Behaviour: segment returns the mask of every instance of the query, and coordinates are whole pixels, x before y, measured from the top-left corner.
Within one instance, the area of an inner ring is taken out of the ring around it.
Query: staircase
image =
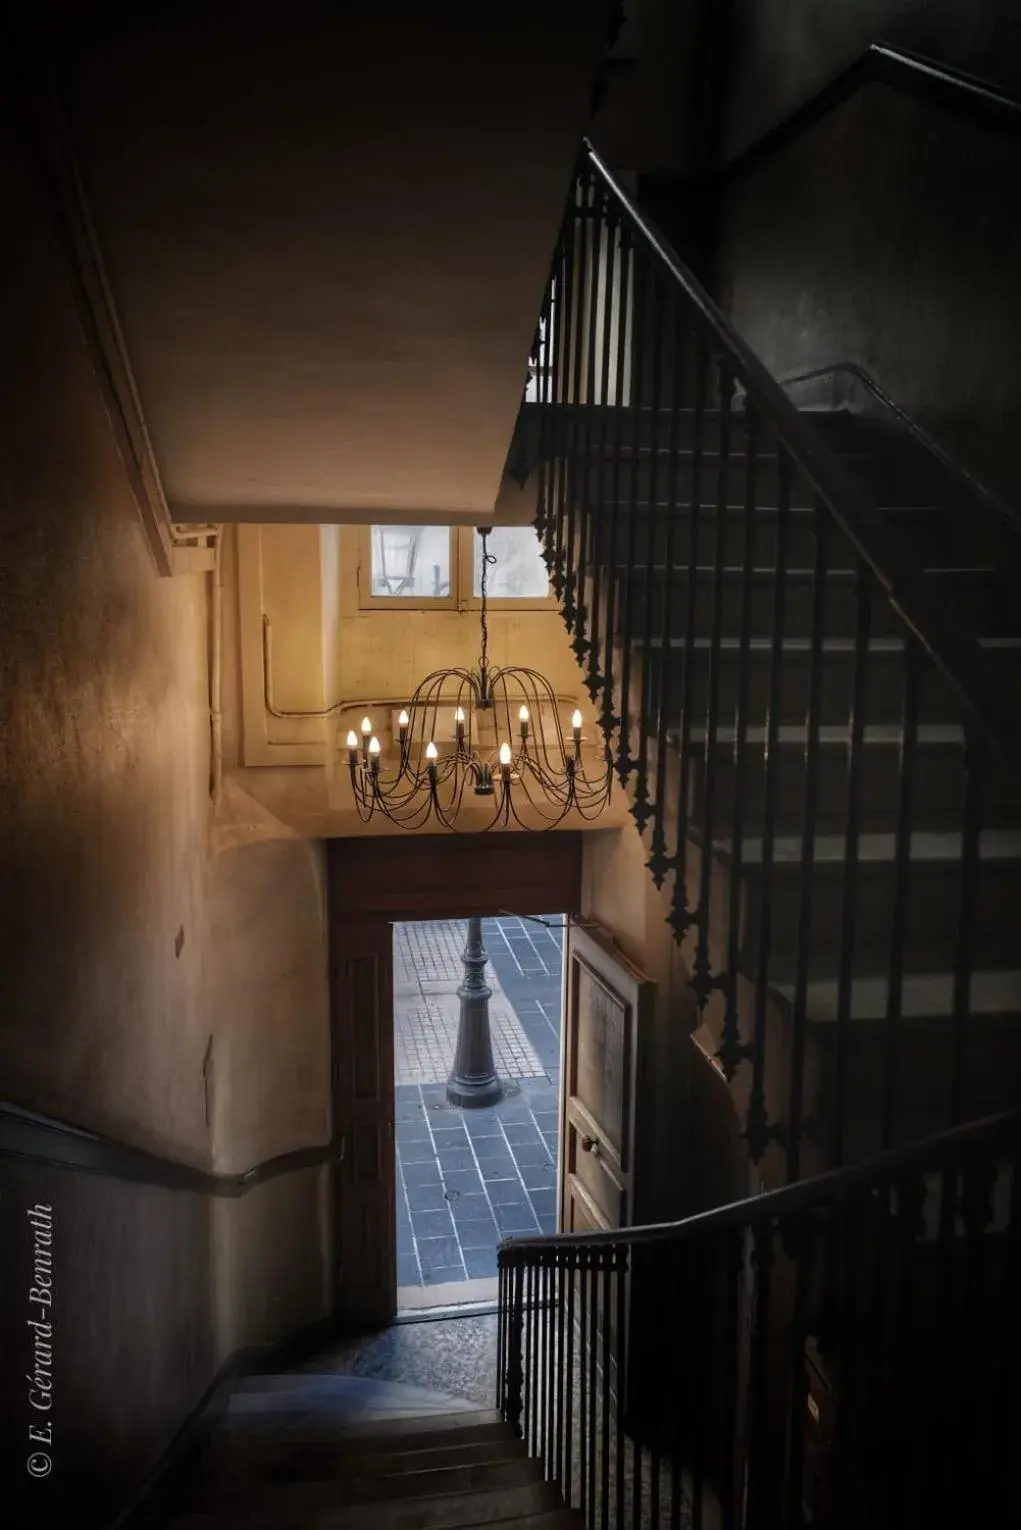
[[[539,401],[522,406],[514,455],[537,482],[539,526],[554,587],[658,885],[665,888],[713,1057],[732,1084],[750,1153],[775,1183],[855,1161],[1011,1105],[1021,1096],[1021,974],[1015,952],[1021,891],[1021,620],[1015,596],[1021,563],[1021,524],[890,422],[837,412],[800,412],[628,200],[593,151],[585,150],[565,217],[534,350]]]
[[[378,1388],[373,1388],[372,1409],[351,1408],[349,1378],[290,1375],[251,1377],[231,1399],[226,1417],[210,1434],[175,1488],[176,1507],[164,1522],[176,1530],[228,1530],[261,1526],[287,1530],[445,1530],[449,1527],[498,1526],[503,1530],[581,1530],[579,1517],[564,1508],[562,1496],[499,1413],[459,1407],[456,1399],[427,1398],[416,1388],[387,1385],[382,1408]]]
[[[506,1242],[499,1252],[501,1410],[589,1527],[718,1526],[726,1530],[1021,1523],[1021,1482],[1009,1443],[1021,1426],[1012,1380],[1021,1352],[1016,1293],[1021,1287],[1021,963],[1021,801],[1020,526],[943,458],[885,420],[797,407],[585,145],[561,230],[532,354],[537,399],[521,407],[510,470],[537,484],[537,523],[554,589],[698,1003],[700,1044],[725,1078],[768,1193],[681,1223]]]

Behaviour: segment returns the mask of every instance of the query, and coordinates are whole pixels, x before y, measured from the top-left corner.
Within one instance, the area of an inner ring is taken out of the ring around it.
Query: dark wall
[[[724,140],[728,159],[818,91],[828,78],[848,65],[873,42],[886,41],[995,82],[1012,91],[1021,89],[1021,9],[1015,0],[835,0],[732,0],[730,26],[730,71]]]
[[[740,332],[777,377],[852,360],[875,375],[891,397],[1005,495],[1021,499],[1016,443],[1021,411],[1021,249],[1016,236],[1015,189],[1021,178],[1021,141],[1002,139],[879,85],[863,90],[800,139],[733,183],[724,199],[718,260],[720,299]]]

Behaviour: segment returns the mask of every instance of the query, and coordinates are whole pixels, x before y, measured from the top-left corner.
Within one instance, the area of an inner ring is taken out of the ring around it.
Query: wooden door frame
[[[560,912],[577,917],[581,913],[583,835],[577,831],[565,831],[542,835],[524,833],[373,836],[331,840],[327,842],[328,919],[331,981],[331,1085],[335,1143],[350,1133],[353,1099],[340,1065],[351,1057],[351,1038],[340,1033],[349,1011],[337,989],[338,956],[351,949],[356,933],[364,946],[370,926],[377,932],[369,944],[380,950],[384,929],[403,921],[494,916],[502,912],[524,915]],[[394,1169],[393,1014],[391,983],[389,990],[388,1034],[379,1054],[389,1057],[389,1108],[380,1107],[380,1116],[389,1121],[389,1147],[381,1143],[380,1152],[388,1152],[390,1176]],[[335,1193],[333,1228],[334,1291],[339,1317],[364,1315],[345,1312],[340,1275],[344,1241],[343,1210]],[[335,1185],[342,1186],[353,1165],[347,1153],[334,1168]],[[390,1262],[395,1266],[395,1226],[391,1193],[386,1211],[390,1224]],[[381,1310],[373,1320],[386,1319]]]

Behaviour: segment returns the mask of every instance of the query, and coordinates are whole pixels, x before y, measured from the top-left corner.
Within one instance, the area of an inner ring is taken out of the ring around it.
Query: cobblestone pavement
[[[562,918],[550,915],[542,925],[507,915],[483,921],[484,942],[490,961],[486,977],[494,991],[491,1009],[495,1061],[506,1088],[504,1100],[486,1109],[462,1110],[447,1103],[444,1086],[452,1059],[458,1008],[452,1008],[452,1026],[437,1023],[427,1012],[450,998],[450,985],[460,980],[465,924],[457,921],[399,925],[395,932],[395,1006],[397,1010],[398,1087],[396,1091],[398,1285],[403,1288],[431,1286],[495,1276],[497,1241],[516,1233],[552,1233],[556,1227],[560,1005]],[[431,1077],[406,1082],[413,1067]]]

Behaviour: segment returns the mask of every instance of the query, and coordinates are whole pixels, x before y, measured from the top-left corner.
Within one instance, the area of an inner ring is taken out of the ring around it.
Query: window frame
[[[440,610],[474,611],[481,609],[481,597],[474,593],[475,561],[474,542],[476,527],[467,525],[447,526],[451,557],[451,594],[439,597],[420,595],[409,596],[377,595],[372,592],[372,529],[375,524],[405,524],[393,521],[359,525],[357,583],[359,609],[399,611]],[[546,596],[512,597],[488,594],[489,609],[494,612],[555,611],[559,606],[551,585]],[[519,528],[534,531],[530,524]]]
[[[414,595],[410,596],[378,595],[372,591],[372,533],[375,525],[388,525],[407,524],[392,520],[387,522],[372,523],[359,526],[357,580],[359,609],[404,611],[430,609],[441,610],[455,610],[459,608],[458,588],[459,584],[458,544],[455,535],[457,528],[447,526],[449,552],[450,592],[443,596]]]

